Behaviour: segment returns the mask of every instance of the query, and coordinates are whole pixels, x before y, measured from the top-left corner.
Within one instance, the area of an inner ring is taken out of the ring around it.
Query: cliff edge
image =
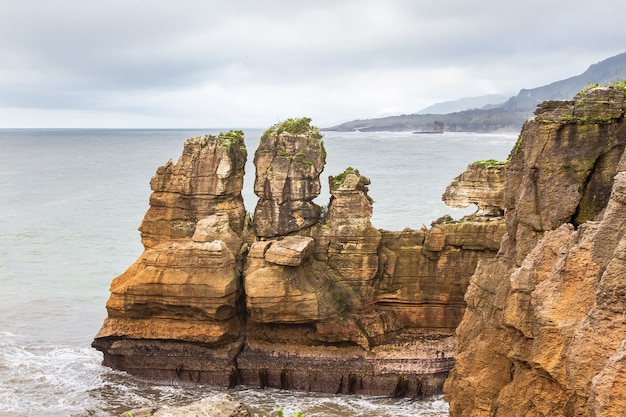
[[[585,90],[572,100],[543,102],[536,110],[535,117],[526,123],[510,156],[504,187],[506,230],[498,255],[491,259],[483,259],[472,277],[465,298],[468,307],[457,330],[458,352],[456,364],[444,388],[452,417],[581,416],[590,417],[626,415],[626,265],[624,257],[626,224],[626,125],[624,121],[624,89],[618,87]]]

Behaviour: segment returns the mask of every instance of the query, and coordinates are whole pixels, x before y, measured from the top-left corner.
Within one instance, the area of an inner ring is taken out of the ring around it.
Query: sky
[[[621,19],[623,0],[332,0],[0,0],[0,128],[92,127],[97,128],[264,128],[290,117],[311,117],[315,126],[326,127],[350,120],[413,113],[438,102],[495,93],[516,93],[523,88],[532,88],[580,74],[594,63],[626,51],[626,26]]]

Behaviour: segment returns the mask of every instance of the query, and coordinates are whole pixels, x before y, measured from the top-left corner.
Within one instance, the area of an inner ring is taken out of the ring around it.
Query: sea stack
[[[465,310],[463,296],[478,262],[494,257],[505,229],[503,217],[478,215],[462,222],[442,221],[422,230],[384,231],[371,226],[373,202],[368,193],[371,181],[354,166],[329,178],[331,199],[325,212],[312,200],[319,194],[325,153],[321,135],[307,118],[290,119],[272,126],[262,137],[255,153],[257,206],[252,220],[246,214],[240,197],[246,154],[242,132],[230,132],[186,140],[181,158],[158,169],[151,182],[150,207],[141,226],[144,254],[123,274],[113,280],[107,306],[108,316],[92,345],[104,353],[104,364],[145,378],[229,386],[242,385],[336,393],[419,397],[440,393],[444,380],[455,362],[456,346],[454,332]],[[502,187],[490,181],[483,186]]]

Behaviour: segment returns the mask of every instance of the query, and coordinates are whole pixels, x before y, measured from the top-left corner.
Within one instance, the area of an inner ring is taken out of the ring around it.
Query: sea
[[[143,251],[138,227],[148,207],[150,177],[169,159],[177,161],[186,138],[208,133],[213,134],[229,129],[154,130],[150,129],[0,129],[0,417],[118,416],[131,409],[164,405],[180,405],[227,390],[221,387],[186,385],[145,381],[101,365],[102,354],[89,346],[104,321],[110,282],[134,262]],[[488,159],[506,160],[518,136],[512,133],[452,133],[421,135],[408,132],[322,132],[328,159],[322,177],[322,194],[315,200],[318,205],[328,205],[328,175],[336,175],[351,165],[371,180],[369,195],[374,199],[373,226],[388,230],[419,229],[445,214],[458,218],[476,209],[450,209],[440,200],[447,184],[473,161]],[[280,408],[287,417],[299,411],[306,416],[448,416],[448,406],[441,396],[423,400],[322,394],[241,387],[228,391],[247,406],[254,416],[275,416]],[[247,209],[252,212],[257,200],[253,192],[253,155],[264,129],[245,129],[248,158],[243,195]]]

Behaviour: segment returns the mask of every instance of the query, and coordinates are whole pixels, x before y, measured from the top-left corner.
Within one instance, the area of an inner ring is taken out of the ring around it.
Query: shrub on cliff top
[[[495,160],[496,159],[490,159],[486,160],[481,160],[473,162],[472,165],[481,166],[488,166],[501,165],[505,165],[508,163],[507,162]]]
[[[626,79],[622,79],[624,80],[617,81],[613,83],[610,84],[611,87],[619,88],[623,90],[626,90]]]
[[[275,124],[264,132],[261,139],[265,139],[274,132],[278,135],[284,132],[295,135],[310,133],[312,137],[319,139],[323,138],[317,127],[310,125],[311,119],[312,118],[304,117],[296,119],[290,118]]]
[[[341,173],[334,177],[334,182],[337,187],[340,187],[344,183],[347,174],[352,173],[358,175],[360,174],[358,169],[355,169],[351,167],[348,167]]]
[[[576,97],[581,98],[585,95],[584,94],[590,90],[595,89],[593,88],[604,87],[596,83],[589,83],[578,92]],[[608,87],[617,88],[624,90],[626,90],[626,79],[622,79],[608,84]]]
[[[221,145],[227,148],[234,144],[236,144],[245,147],[244,132],[240,130],[231,130],[227,132],[223,132],[218,136],[218,140]]]

